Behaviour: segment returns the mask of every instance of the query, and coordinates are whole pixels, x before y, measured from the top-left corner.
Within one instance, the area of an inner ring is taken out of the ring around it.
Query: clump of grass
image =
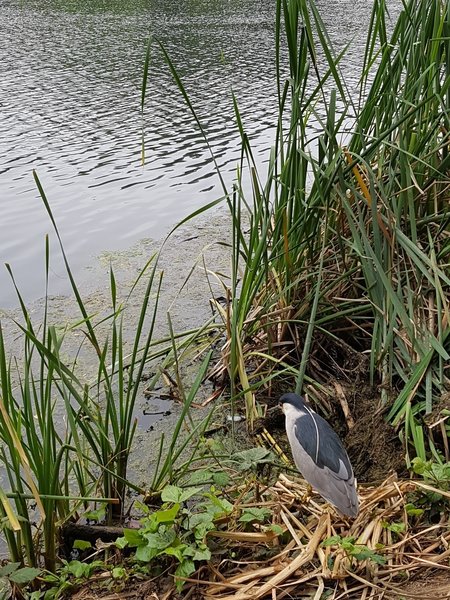
[[[371,28],[369,32],[357,101],[350,95],[338,69],[342,56],[335,57],[315,2],[278,1],[277,44],[280,118],[267,181],[263,186],[254,175],[249,235],[241,224],[245,190],[240,186],[232,210],[235,231],[234,272],[242,274],[238,296],[236,285],[232,286],[232,311],[231,344],[234,363],[249,363],[257,350],[266,363],[274,365],[274,353],[283,366],[297,364],[296,389],[303,389],[310,359],[326,362],[326,353],[319,356],[319,338],[332,346],[342,342],[370,355],[368,380],[380,386],[382,401],[390,406],[389,418],[394,425],[403,425],[406,441],[412,442],[415,454],[424,457],[427,450],[426,429],[422,420],[449,384],[445,366],[449,358],[449,282],[450,241],[449,230],[450,163],[448,156],[450,141],[448,97],[450,87],[448,5],[434,0],[407,2],[388,40],[385,3],[374,3]],[[285,22],[290,77],[283,85],[281,64],[281,14]],[[316,386],[326,382],[331,373],[324,368],[306,381]],[[249,168],[255,170],[250,150],[246,152]],[[264,385],[272,378],[272,369],[266,369]],[[241,379],[241,389],[248,389],[248,381]]]
[[[94,486],[88,479],[87,458],[78,428],[82,417],[81,408],[72,404],[72,390],[76,387],[77,381],[71,370],[59,360],[62,341],[55,328],[47,323],[48,305],[45,301],[41,331],[36,330],[19,292],[18,296],[24,316],[24,324],[19,326],[23,334],[23,356],[9,361],[0,323],[0,438],[2,443],[0,460],[10,492],[1,491],[2,503],[0,511],[4,520],[4,532],[12,561],[21,565],[40,566],[42,553],[46,569],[54,572],[56,565],[58,530],[60,524],[71,517],[82,505],[92,501],[114,503],[116,498],[90,498]],[[68,421],[66,429],[55,417],[57,405],[64,406]],[[49,254],[47,241],[47,277],[49,262]],[[76,479],[78,486],[71,484]]]
[[[297,392],[306,386],[314,393],[334,375],[330,366],[344,345],[370,357],[366,380],[380,387],[381,402],[389,409],[389,421],[403,429],[408,461],[410,444],[419,457],[435,449],[423,421],[450,383],[446,369],[450,351],[449,306],[450,217],[449,28],[449,5],[438,0],[407,0],[389,37],[385,2],[374,2],[358,90],[350,92],[339,68],[346,51],[336,56],[314,0],[277,0],[276,51],[279,117],[266,180],[260,178],[236,99],[235,114],[242,141],[242,157],[234,190],[226,192],[233,227],[231,284],[227,285],[228,307],[218,310],[223,317],[228,341],[224,351],[234,400],[243,396],[250,428],[258,412],[254,391],[295,375]],[[195,111],[176,71],[174,77],[196,119]],[[243,183],[242,170],[250,172],[251,190]],[[289,78],[284,77],[285,57],[289,68]]]

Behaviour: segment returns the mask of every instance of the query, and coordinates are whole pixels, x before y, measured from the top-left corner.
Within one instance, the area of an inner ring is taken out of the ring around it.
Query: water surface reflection
[[[100,250],[124,248],[141,238],[157,237],[192,210],[221,194],[208,151],[156,47],[152,59],[144,117],[140,113],[141,77],[148,31],[162,40],[182,76],[227,181],[231,181],[239,156],[239,141],[234,121],[230,90],[235,92],[257,156],[262,161],[271,142],[276,112],[274,69],[274,0],[133,0],[125,2],[118,0],[5,0],[0,6],[2,33],[0,40],[0,216],[0,262],[10,262],[26,299],[33,299],[43,295],[44,235],[52,230],[32,178],[32,169],[36,169],[52,206],[74,271],[79,272]],[[360,42],[349,58],[349,70],[359,58],[370,8],[366,2],[343,0],[321,1],[334,40],[339,46],[356,34]],[[54,240],[51,292],[55,294],[68,290]],[[14,295],[4,267],[0,269],[0,307],[14,304]],[[140,161],[142,125],[145,132],[147,161],[143,168]],[[356,5],[361,6],[356,30],[353,18]]]

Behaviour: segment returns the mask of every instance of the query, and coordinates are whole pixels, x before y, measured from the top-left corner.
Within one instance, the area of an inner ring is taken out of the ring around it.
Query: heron
[[[294,393],[288,393],[281,396],[280,401],[285,417],[285,426],[293,457],[296,466],[305,479],[323,498],[334,506],[344,515],[351,517],[356,517],[359,509],[359,504],[354,473],[346,451],[338,436],[328,423],[308,405],[303,397]]]

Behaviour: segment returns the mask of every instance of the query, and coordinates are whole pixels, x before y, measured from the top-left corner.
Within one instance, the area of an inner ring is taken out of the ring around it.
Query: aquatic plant
[[[41,552],[47,569],[54,570],[56,565],[58,526],[85,504],[92,501],[102,502],[102,497],[89,497],[94,485],[89,481],[85,449],[77,428],[81,410],[71,404],[72,391],[77,381],[69,368],[59,360],[62,339],[55,327],[48,324],[48,302],[44,303],[44,314],[40,329],[35,328],[18,290],[17,291],[24,317],[24,324],[18,326],[23,332],[23,355],[10,360],[0,324],[0,437],[1,443],[0,460],[9,491],[0,490],[1,502],[0,513],[3,519],[3,529],[11,558],[14,563],[31,567],[41,566]],[[68,423],[65,427],[55,415],[60,406],[65,408]],[[49,249],[47,240],[47,278],[49,270]],[[74,487],[71,482],[76,478],[79,487]],[[70,384],[65,386],[61,372]],[[103,502],[115,502],[112,497]]]

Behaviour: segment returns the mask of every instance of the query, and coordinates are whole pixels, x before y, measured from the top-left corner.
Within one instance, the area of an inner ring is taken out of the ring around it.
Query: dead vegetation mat
[[[212,560],[200,568],[194,576],[186,581],[181,594],[177,593],[170,577],[160,582],[128,584],[125,591],[104,595],[91,589],[79,590],[75,597],[79,600],[134,598],[165,600],[173,598],[212,600],[304,599],[319,600],[393,600],[410,599],[421,600],[450,598],[450,526],[446,507],[450,494],[421,481],[399,480],[393,475],[377,486],[364,486],[359,489],[361,504],[359,516],[353,520],[343,519],[329,506],[322,503],[317,495],[309,496],[305,481],[281,475],[275,484],[265,489],[258,488],[258,497],[253,504],[248,502],[249,484],[237,490],[236,511],[253,506],[266,507],[272,511],[272,526],[254,526],[248,531],[239,529],[236,521],[229,520],[209,535],[210,545],[214,548]],[[431,522],[427,510],[421,515],[411,514],[412,500],[440,494],[441,503]],[[343,542],[351,538],[355,552],[350,552]]]

